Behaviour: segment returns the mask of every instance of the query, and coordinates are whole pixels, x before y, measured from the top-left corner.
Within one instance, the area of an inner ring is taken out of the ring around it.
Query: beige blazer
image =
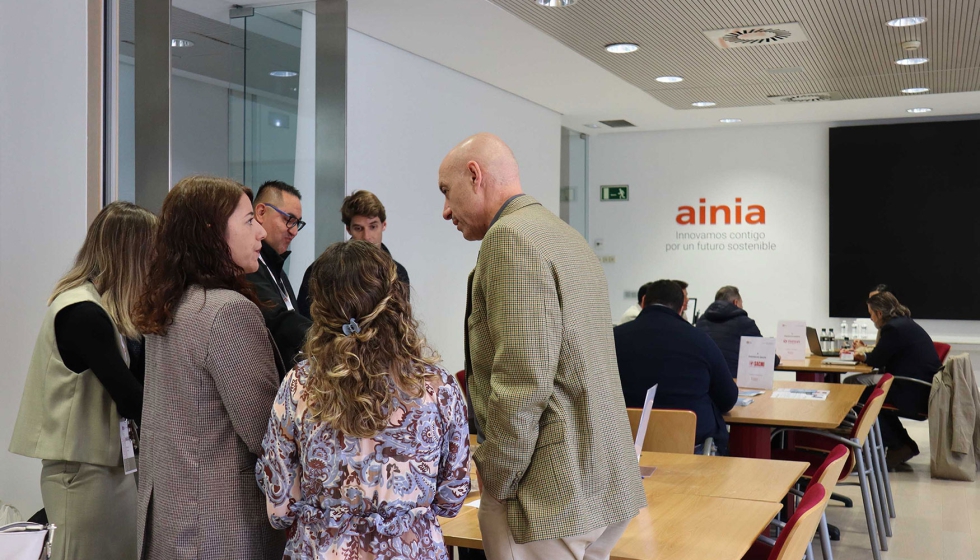
[[[9,448],[12,453],[41,459],[79,462],[112,467],[122,466],[122,460],[119,424],[121,418],[109,394],[90,369],[77,374],[65,365],[57,347],[54,324],[55,318],[61,310],[73,304],[88,301],[101,305],[101,297],[92,283],[87,283],[63,292],[49,305],[36,341],[15,426]],[[128,353],[121,349],[122,341],[114,325],[114,331],[124,360],[128,365]]]
[[[572,536],[632,518],[646,504],[618,373],[606,280],[597,258],[581,235],[526,194],[511,201],[483,239],[476,267],[471,275],[467,317],[466,358],[467,383],[477,421],[486,439],[473,455],[489,494],[507,504],[509,528],[518,543]]]
[[[980,397],[969,354],[948,357],[944,369],[934,375],[929,402],[929,421],[931,464],[931,475],[936,478],[975,481],[980,465]]]
[[[161,560],[220,559],[252,560],[282,558],[285,536],[271,528],[266,516],[265,499],[256,482],[255,468],[279,381],[272,343],[259,308],[245,297],[231,290],[206,290],[193,285],[176,308],[167,336],[147,335],[137,528],[139,549],[143,559]]]

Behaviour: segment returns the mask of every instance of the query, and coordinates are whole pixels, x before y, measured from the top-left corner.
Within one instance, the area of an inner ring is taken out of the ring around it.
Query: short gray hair
[[[717,291],[715,297],[715,301],[719,301],[723,300],[732,303],[741,298],[738,288],[734,286],[724,286]]]

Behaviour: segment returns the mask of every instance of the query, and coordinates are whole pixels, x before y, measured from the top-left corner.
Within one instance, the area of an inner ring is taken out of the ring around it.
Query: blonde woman
[[[72,269],[56,284],[37,338],[9,451],[42,460],[41,493],[48,520],[56,525],[52,559],[79,559],[134,560],[136,556],[136,483],[134,475],[124,473],[120,425],[140,418],[142,403],[142,351],[140,334],[131,315],[142,290],[157,221],[153,214],[128,202],[114,202],[105,207],[92,222]]]
[[[469,491],[467,411],[461,390],[420,338],[408,301],[407,284],[399,281],[394,261],[381,249],[365,241],[332,244],[312,266],[310,286],[312,325],[305,348],[305,358],[284,379],[273,408],[255,476],[266,495],[269,519],[275,528],[291,530],[285,556],[292,559],[447,559],[447,553],[436,516],[455,517]]]

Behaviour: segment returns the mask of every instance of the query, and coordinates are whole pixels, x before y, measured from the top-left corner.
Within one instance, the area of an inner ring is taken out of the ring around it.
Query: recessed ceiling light
[[[270,76],[277,77],[294,77],[298,75],[297,72],[280,70],[270,72]]]
[[[578,0],[534,0],[539,5],[547,7],[566,7],[575,4]]]
[[[924,57],[920,58],[919,56],[915,58],[908,58],[896,60],[896,64],[901,65],[916,65],[923,64],[929,61],[929,59]]]
[[[190,47],[194,46],[194,42],[186,39],[173,38],[171,41],[171,46],[178,48]]]
[[[915,114],[926,113],[931,112],[933,108],[922,107],[918,107],[916,108],[912,108],[907,110],[907,112]]]
[[[679,76],[661,76],[656,78],[656,81],[663,83],[677,83],[683,81],[683,78]]]
[[[588,127],[586,128],[596,129],[600,128],[600,125],[598,124],[585,124],[583,126]]]
[[[639,49],[639,45],[632,43],[613,43],[605,46],[605,50],[611,53],[621,54],[634,52]]]
[[[716,105],[716,103],[715,102],[707,101],[700,101],[692,103],[692,106],[701,108],[704,107],[711,107]]]
[[[912,87],[910,88],[902,89],[901,92],[907,94],[916,94],[928,92],[930,88],[922,87]]]
[[[917,25],[923,23],[927,21],[927,17],[920,17],[917,16],[913,17],[906,17],[894,19],[887,22],[887,25],[893,27],[907,27]]]
[[[727,124],[737,123],[741,123],[741,119],[735,118],[724,118],[719,120],[719,122]]]

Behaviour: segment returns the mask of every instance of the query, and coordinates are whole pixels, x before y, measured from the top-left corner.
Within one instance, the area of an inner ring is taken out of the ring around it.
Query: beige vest
[[[12,453],[41,459],[73,461],[106,466],[122,466],[119,424],[121,418],[109,394],[90,369],[76,374],[64,364],[56,343],[54,323],[59,310],[76,303],[89,301],[102,305],[100,296],[93,285],[87,282],[81,286],[63,292],[49,305],[36,341],[15,426],[9,449]],[[128,353],[122,349],[119,333],[114,329],[123,359],[128,363]]]

